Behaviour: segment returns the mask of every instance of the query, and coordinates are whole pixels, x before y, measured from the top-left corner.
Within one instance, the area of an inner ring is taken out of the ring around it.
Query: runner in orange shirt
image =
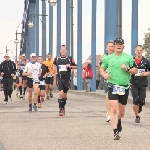
[[[48,73],[45,81],[46,85],[46,90],[47,100],[49,100],[51,96],[52,99],[53,95],[52,93],[54,78],[54,74],[55,68],[53,64],[52,56],[48,53],[47,56],[47,60],[42,63],[45,64],[47,67],[48,65],[49,73]]]

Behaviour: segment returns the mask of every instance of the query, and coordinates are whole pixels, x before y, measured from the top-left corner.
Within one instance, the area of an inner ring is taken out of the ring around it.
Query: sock
[[[59,109],[62,109],[64,107],[63,104],[63,100],[62,99],[58,99],[59,105]]]
[[[38,96],[38,103],[41,103],[40,96]]]
[[[23,92],[24,96],[25,94],[25,90],[26,92],[27,87],[24,87]]]
[[[113,129],[114,133],[115,134],[118,130],[117,129]]]
[[[65,108],[67,98],[63,98],[63,104]]]
[[[20,95],[22,96],[22,86],[19,86]]]

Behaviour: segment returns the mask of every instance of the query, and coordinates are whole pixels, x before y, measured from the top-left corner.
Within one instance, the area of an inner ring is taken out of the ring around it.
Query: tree
[[[150,60],[150,28],[149,30],[148,28],[149,32],[145,34],[144,40],[143,49],[145,53],[145,57]]]

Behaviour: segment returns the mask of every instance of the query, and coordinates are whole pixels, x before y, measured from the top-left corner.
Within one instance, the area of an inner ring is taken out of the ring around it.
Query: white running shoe
[[[108,111],[106,114],[106,122],[110,122],[110,116],[108,115]]]

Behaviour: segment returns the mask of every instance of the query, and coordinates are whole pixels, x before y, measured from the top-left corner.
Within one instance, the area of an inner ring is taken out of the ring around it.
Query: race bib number
[[[39,85],[46,85],[45,80],[41,81],[40,81]]]
[[[63,71],[67,71],[66,65],[59,65],[59,72]]]
[[[48,77],[52,77],[52,74],[49,73],[47,76]]]
[[[118,86],[114,86],[113,89],[112,95],[113,94],[124,95],[125,93],[125,88],[123,87]]]
[[[39,79],[33,79],[33,84],[41,82],[39,80]]]
[[[138,69],[138,73],[134,75],[137,76],[141,76],[142,73],[145,72],[145,69]]]
[[[24,66],[20,66],[20,70],[23,70],[25,67]]]

